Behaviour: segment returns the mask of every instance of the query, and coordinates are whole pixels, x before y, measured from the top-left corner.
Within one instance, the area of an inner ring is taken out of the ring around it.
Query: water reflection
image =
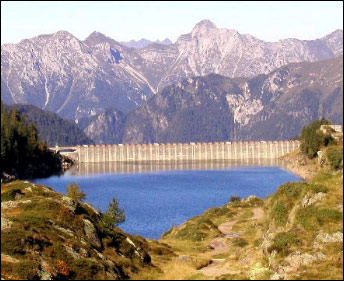
[[[245,160],[229,160],[195,161],[162,161],[140,162],[115,162],[93,163],[81,163],[73,167],[66,172],[67,175],[81,176],[86,175],[98,174],[121,173],[142,173],[175,170],[224,170],[237,167],[258,166],[278,166],[286,169],[286,162],[279,159],[247,159]]]

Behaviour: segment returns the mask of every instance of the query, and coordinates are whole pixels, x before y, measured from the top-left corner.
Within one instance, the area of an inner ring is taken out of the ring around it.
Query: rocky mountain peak
[[[217,28],[215,24],[209,20],[207,19],[201,21],[195,25],[194,30],[196,29],[200,29],[204,28],[213,29]]]
[[[217,29],[216,25],[209,20],[203,20],[201,21],[195,25],[191,33],[193,34],[191,35],[197,35],[210,32],[210,31],[213,32],[215,28],[216,29]]]
[[[108,37],[102,33],[101,32],[93,31],[84,41],[85,43],[90,46],[95,45],[101,43],[109,42],[110,41],[118,43],[114,40]]]
[[[74,37],[74,35],[73,35],[67,31],[61,30],[56,32],[52,35],[55,37],[68,37],[66,38],[70,37]]]
[[[326,36],[325,35],[325,39],[327,37],[339,36],[343,36],[343,30],[341,29],[336,29],[336,30]]]

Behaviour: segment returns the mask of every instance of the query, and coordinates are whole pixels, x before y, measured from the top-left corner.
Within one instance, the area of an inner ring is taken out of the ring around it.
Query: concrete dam
[[[60,151],[60,153],[73,159],[80,163],[124,162],[162,161],[171,161],[228,160],[265,159],[276,159],[294,151],[299,148],[300,142],[296,140],[290,140],[286,141],[269,141],[235,142],[192,143],[142,144],[128,144],[106,145],[80,145],[73,147],[56,147],[51,149],[56,151]]]

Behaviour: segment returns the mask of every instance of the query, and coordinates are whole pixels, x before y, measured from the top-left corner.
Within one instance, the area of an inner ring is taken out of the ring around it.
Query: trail
[[[209,246],[212,250],[209,253],[210,256],[214,256],[227,253],[230,249],[229,241],[227,240],[234,239],[241,236],[233,231],[233,227],[239,220],[232,220],[234,221],[229,221],[221,224],[218,229],[224,237],[223,236],[217,237],[210,242]],[[199,270],[199,272],[206,276],[215,278],[227,274],[234,274],[238,273],[231,270],[223,267],[227,260],[223,258],[224,259],[212,259],[209,265]],[[257,207],[252,210],[253,214],[250,220],[254,221],[260,220],[264,218],[265,214],[262,208]]]

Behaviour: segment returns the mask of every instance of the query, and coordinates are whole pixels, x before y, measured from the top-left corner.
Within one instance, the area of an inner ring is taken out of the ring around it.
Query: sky
[[[130,1],[101,1],[93,2],[83,1],[79,2],[69,1],[39,1],[35,2],[25,1],[1,1],[1,44],[8,43],[16,43],[23,39],[30,38],[42,34],[47,34],[62,30],[68,31],[83,41],[92,31],[98,31],[118,41],[138,40],[142,38],[152,40],[168,38],[174,42],[182,34],[189,33],[196,23],[204,19],[210,19],[217,27],[235,29],[241,33],[247,33],[266,41],[276,41],[287,38],[295,38],[308,40],[322,37],[337,29],[343,29],[343,1],[307,1],[303,2],[295,1],[266,2],[218,1],[182,1],[178,2],[168,1],[161,2],[155,1],[140,2]]]

